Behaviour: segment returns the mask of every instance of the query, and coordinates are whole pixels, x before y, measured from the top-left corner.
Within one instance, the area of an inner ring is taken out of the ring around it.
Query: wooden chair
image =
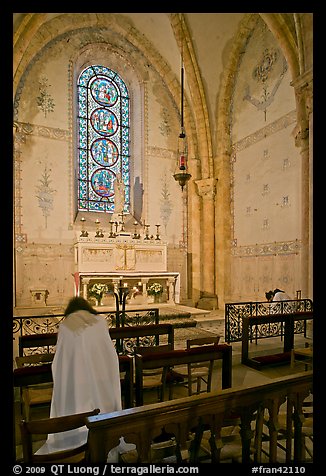
[[[292,348],[291,351],[291,368],[294,368],[296,364],[304,364],[305,368],[306,371],[312,369],[313,365],[313,345],[308,342],[306,342],[304,348]]]
[[[165,394],[165,389],[168,388],[169,399],[173,399],[173,391],[176,386],[181,385],[187,385],[185,381],[179,382],[179,377],[184,378],[178,372],[179,366],[186,366],[190,363],[211,362],[210,370],[213,369],[214,360],[222,360],[222,388],[230,388],[232,384],[232,347],[226,344],[220,345],[208,345],[200,348],[173,350],[165,352],[152,352],[145,355],[135,354],[135,363],[136,405],[143,405],[143,374],[145,370],[163,369],[162,384],[163,382],[163,397]],[[210,374],[208,388],[211,389],[210,385],[212,374]]]
[[[15,360],[17,365],[16,374],[16,381],[18,381],[18,377],[20,374],[20,381],[19,385],[21,392],[22,413],[24,419],[28,421],[30,418],[30,412],[33,407],[48,406],[50,405],[52,397],[53,385],[51,367],[54,355],[53,353],[47,353],[45,354],[36,354],[25,356],[17,356]],[[25,375],[25,380],[22,379]]]
[[[134,382],[134,370],[133,357],[129,355],[118,355],[119,362],[120,378],[121,385],[121,389],[123,408],[129,408],[133,407],[134,399],[133,394],[134,396],[133,380]]]
[[[299,455],[295,453],[299,451],[304,461],[307,461],[306,452],[312,460],[313,456],[312,450],[313,442],[313,399],[311,393],[302,403],[302,408],[299,416],[295,417],[293,403],[289,398],[286,403],[281,407],[277,416],[277,424],[274,422],[270,423],[270,417],[266,409],[264,412],[260,431],[262,438],[263,445],[261,450],[266,456],[270,456],[269,452],[264,449],[264,443],[269,442],[272,437],[270,432],[276,432],[276,447],[284,452],[286,462],[290,462],[296,459]],[[297,448],[294,447],[295,429],[295,418],[299,418],[301,427],[302,424],[302,430],[300,446]]]
[[[142,375],[143,379],[142,383],[142,387],[143,391],[157,389],[157,395],[158,401],[164,401],[163,368],[159,368],[157,369],[144,369]],[[164,344],[166,345],[150,346],[137,346],[135,349],[135,353],[142,356],[146,355],[147,356],[152,354],[156,355],[161,352],[165,352],[173,349],[173,344]]]
[[[175,379],[174,385],[175,387],[178,383],[188,389],[188,394],[189,396],[193,395],[193,384],[196,384],[196,394],[203,392],[211,392],[211,383],[214,361],[208,359],[207,361],[191,363],[184,366],[178,366],[177,375],[180,379]],[[186,344],[187,351],[193,348],[200,349],[208,345],[218,345],[221,336],[207,336],[209,337],[187,339]],[[206,390],[201,390],[201,383],[204,382],[206,386]]]
[[[211,362],[202,362],[196,363],[188,364],[187,372],[188,382],[188,393],[190,397],[193,393],[192,391],[192,387],[194,380],[196,383],[196,394],[201,393],[201,384],[203,381],[206,385],[206,391],[209,392],[211,382],[208,375],[212,375]],[[207,345],[218,345],[221,336],[210,336],[208,337],[187,339],[186,346],[188,350],[195,347],[201,347]]]
[[[91,411],[73,415],[29,421],[22,420],[20,425],[23,453],[23,463],[72,463],[87,462],[87,443],[75,448],[63,450],[56,452],[40,455],[35,454],[33,450],[33,438],[38,435],[44,435],[45,437],[49,434],[58,433],[76,429],[85,426],[86,418],[90,416],[94,416],[100,413],[100,409],[95,409]]]

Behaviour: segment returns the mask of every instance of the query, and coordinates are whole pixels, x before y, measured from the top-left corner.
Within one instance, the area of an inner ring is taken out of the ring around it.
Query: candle
[[[186,161],[185,157],[184,155],[180,155],[180,159],[179,164],[180,170],[184,170],[185,169]]]

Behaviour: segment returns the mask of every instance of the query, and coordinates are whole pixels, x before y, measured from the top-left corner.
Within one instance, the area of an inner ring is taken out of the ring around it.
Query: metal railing
[[[287,314],[295,312],[304,312],[313,310],[313,304],[311,299],[302,299],[298,300],[292,300],[272,302],[249,302],[225,303],[225,341],[228,343],[241,341],[242,337],[242,317],[255,317],[266,316],[272,314]],[[258,324],[255,330],[255,339],[259,339],[280,336],[281,338],[284,334],[283,323],[274,323],[272,324]],[[301,321],[296,321],[295,325],[294,334],[300,334],[306,332],[305,322]]]

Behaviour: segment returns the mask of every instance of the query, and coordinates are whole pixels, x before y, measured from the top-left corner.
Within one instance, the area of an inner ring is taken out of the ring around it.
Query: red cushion
[[[284,362],[285,363],[289,361],[291,357],[291,353],[289,352],[282,352],[284,353],[280,353],[262,356],[254,357],[252,360],[256,361],[263,365],[268,365],[280,363]]]
[[[30,366],[26,366],[21,368],[18,368],[14,369],[14,375],[21,376],[40,374],[48,372],[52,372],[51,365],[50,363],[46,363],[46,364]]]
[[[37,334],[31,334],[20,336],[20,339],[23,340],[40,340],[50,338],[57,338],[57,333],[39,333]]]

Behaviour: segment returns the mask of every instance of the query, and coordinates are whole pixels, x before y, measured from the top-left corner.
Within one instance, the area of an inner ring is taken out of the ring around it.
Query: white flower
[[[154,283],[148,287],[147,291],[148,295],[157,295],[162,294],[163,290],[163,286],[159,283]]]
[[[100,299],[103,297],[104,292],[108,292],[108,286],[105,284],[99,283],[95,283],[89,290],[89,294],[90,296],[94,296],[95,298]]]

